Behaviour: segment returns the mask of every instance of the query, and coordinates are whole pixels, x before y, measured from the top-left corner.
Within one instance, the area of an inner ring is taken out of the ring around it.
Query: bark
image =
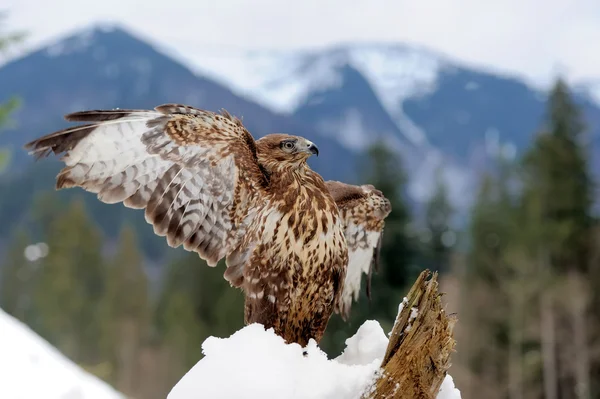
[[[123,393],[132,396],[139,390],[139,385],[136,376],[138,370],[137,363],[140,356],[138,352],[139,346],[141,339],[138,326],[131,320],[124,320],[119,323],[120,330],[117,346],[117,388]]]
[[[552,297],[552,292],[546,289],[543,289],[540,296],[540,318],[541,344],[543,364],[543,373],[544,399],[558,399],[557,380],[558,382],[556,355],[556,329],[554,305]],[[545,251],[540,250],[540,267],[542,276],[548,275],[551,266],[549,262],[548,255]]]
[[[396,319],[378,377],[371,388],[363,394],[363,399],[380,398],[415,399],[434,399],[437,394],[450,366],[450,356],[454,348],[453,328],[456,321],[454,316],[446,314],[442,306],[440,293],[438,292],[437,273],[432,274],[427,270],[422,272],[405,299]]]
[[[508,376],[509,380],[509,399],[524,399],[523,386],[523,369],[521,347],[523,339],[523,332],[522,313],[524,305],[521,300],[522,293],[515,293],[511,298],[512,304],[511,308],[510,323],[509,356],[509,360],[508,364],[509,368]]]
[[[582,277],[573,272],[569,277],[570,282],[572,287],[571,292],[570,309],[572,321],[575,361],[575,366],[574,375],[576,383],[575,388],[576,395],[578,399],[590,399],[590,363],[589,354],[590,350],[587,337],[587,322],[586,317],[588,302],[587,290],[582,282]]]
[[[545,399],[557,399],[557,377],[555,345],[555,325],[553,303],[551,294],[547,292],[543,292],[540,299],[541,325],[541,342],[543,362],[544,394]]]

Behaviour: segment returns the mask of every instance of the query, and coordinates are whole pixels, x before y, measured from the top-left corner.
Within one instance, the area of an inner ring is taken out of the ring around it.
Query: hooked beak
[[[313,143],[307,140],[307,149],[306,151],[311,154],[313,154],[317,156],[319,155],[319,150],[317,146]]]

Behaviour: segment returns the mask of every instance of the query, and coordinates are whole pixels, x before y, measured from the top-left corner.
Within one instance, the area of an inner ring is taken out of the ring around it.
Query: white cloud
[[[2,7],[8,10],[10,27],[27,29],[32,32],[31,43],[37,43],[99,20],[115,20],[127,24],[136,30],[175,48],[178,52],[231,51],[242,49],[304,47],[321,46],[340,42],[359,41],[402,41],[421,44],[465,61],[518,73],[537,81],[545,81],[559,70],[575,80],[600,78],[600,53],[596,50],[600,39],[600,3],[596,0],[316,0],[291,1],[271,0],[180,0],[176,2],[146,0],[143,4],[133,0],[84,1],[80,0],[4,0]]]

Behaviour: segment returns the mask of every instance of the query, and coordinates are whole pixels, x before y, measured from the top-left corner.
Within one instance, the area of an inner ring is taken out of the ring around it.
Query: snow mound
[[[384,332],[380,325],[377,321],[367,320],[358,330],[356,334],[345,341],[346,347],[342,354],[335,359],[338,363],[348,365],[369,365],[376,359],[379,366],[385,354],[388,342]]]
[[[377,321],[367,321],[362,325],[354,336],[346,340],[347,347],[339,357],[330,361],[312,339],[305,349],[296,344],[288,345],[270,329],[266,330],[259,324],[252,324],[247,326],[225,339],[210,337],[203,344],[204,357],[189,371],[171,391],[167,399],[234,398],[252,399],[278,398],[295,399],[358,399],[365,390],[369,389],[376,376],[387,345],[387,338]],[[436,399],[460,399],[460,392],[455,388],[451,377],[447,376]],[[303,356],[303,351],[307,351],[307,356]]]
[[[0,365],[0,399],[29,399],[33,398],[56,399],[125,399],[122,395],[100,380],[84,371],[48,343],[38,336],[29,328],[0,309]]]

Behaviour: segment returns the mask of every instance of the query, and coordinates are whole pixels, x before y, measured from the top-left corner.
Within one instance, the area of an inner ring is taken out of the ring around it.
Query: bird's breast
[[[261,242],[272,243],[275,247],[275,252],[284,259],[296,259],[305,273],[317,267],[327,266],[337,258],[347,256],[347,251],[341,221],[334,203],[324,194],[315,190],[300,188],[292,195],[284,195],[271,199],[270,206],[262,213],[261,220],[262,231],[260,232]]]

